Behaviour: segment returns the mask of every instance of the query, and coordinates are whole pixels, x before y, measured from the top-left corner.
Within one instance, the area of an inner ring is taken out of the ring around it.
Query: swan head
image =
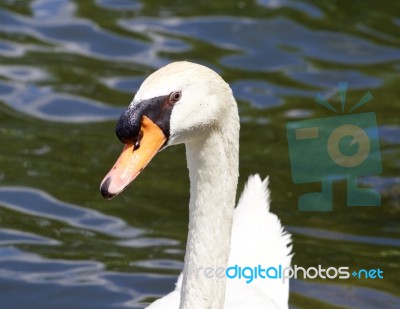
[[[113,167],[105,177],[100,186],[100,190],[104,198],[110,199],[119,193],[132,182],[150,161],[157,152],[171,145],[192,142],[205,137],[211,130],[223,127],[228,112],[234,110],[234,117],[238,117],[236,104],[229,86],[216,72],[204,66],[188,62],[174,62],[152,73],[141,85],[132,102],[127,109],[121,116],[116,127],[116,134],[118,138],[124,145],[123,151]]]

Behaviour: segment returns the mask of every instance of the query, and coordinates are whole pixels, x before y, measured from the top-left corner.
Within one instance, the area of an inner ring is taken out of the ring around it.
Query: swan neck
[[[186,144],[186,150],[190,180],[189,228],[185,259],[185,264],[180,309],[197,308],[203,308],[222,309],[224,304],[226,281],[225,270],[227,266],[230,251],[231,231],[236,194],[238,175],[238,167],[239,123],[236,112],[232,117],[234,121],[223,128],[214,129],[205,139]]]

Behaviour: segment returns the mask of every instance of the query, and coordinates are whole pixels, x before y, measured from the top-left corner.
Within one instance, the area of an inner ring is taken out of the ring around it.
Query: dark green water
[[[290,302],[291,308],[400,308],[400,7],[400,3],[393,1],[270,1],[168,2],[117,0],[1,0],[0,5],[0,309],[86,308],[141,308],[150,301],[170,291],[182,267],[187,229],[188,179],[183,147],[170,148],[158,155],[129,189],[111,202],[103,200],[98,191],[99,184],[122,149],[114,134],[115,122],[145,77],[157,68],[174,60],[190,60],[204,64],[216,70],[230,83],[239,102],[241,121],[240,192],[249,174],[257,172],[263,176],[271,175],[272,209],[292,233],[295,253],[293,263],[302,266],[347,266],[352,269],[379,268],[384,271],[384,279],[292,280]],[[320,190],[320,184],[293,185],[286,136],[286,122],[332,116],[333,112],[315,104],[314,97],[320,93],[337,107],[340,103],[337,88],[337,82],[349,82],[347,101],[351,107],[369,90],[375,99],[360,108],[360,112],[374,112],[377,119],[383,170],[381,174],[361,178],[361,185],[377,189],[382,196],[382,207],[346,207],[346,182],[334,182],[333,212],[299,212],[296,201],[302,194]]]

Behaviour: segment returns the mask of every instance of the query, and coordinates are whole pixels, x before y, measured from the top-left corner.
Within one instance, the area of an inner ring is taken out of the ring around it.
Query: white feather
[[[228,266],[232,266],[236,264],[243,266],[254,266],[261,265],[265,268],[272,266],[277,268],[279,264],[284,268],[290,266],[292,256],[291,235],[285,231],[276,215],[270,212],[270,193],[268,189],[268,177],[263,182],[258,174],[249,177],[244,190],[235,209],[232,229],[231,248]],[[269,279],[257,279],[247,285],[244,280],[229,279],[227,283],[225,304],[224,309],[241,309],[245,308],[260,309],[288,308],[289,284],[287,280],[283,284],[281,280]],[[181,273],[177,281],[174,291],[154,302],[147,309],[166,309],[179,308],[183,274]]]

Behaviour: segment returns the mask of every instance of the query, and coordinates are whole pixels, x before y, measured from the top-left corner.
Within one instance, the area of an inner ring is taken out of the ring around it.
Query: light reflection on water
[[[94,1],[52,0],[22,1],[8,0],[0,4],[0,274],[0,308],[35,308],[138,308],[173,289],[176,278],[182,267],[187,227],[187,177],[182,148],[162,152],[125,194],[110,202],[103,201],[98,192],[98,184],[122,147],[113,135],[114,123],[146,76],[155,69],[171,61],[187,59],[205,64],[219,72],[231,85],[239,104],[242,125],[241,140],[241,185],[248,174],[258,172],[271,175],[272,207],[294,236],[295,264],[309,266],[322,265],[344,265],[384,269],[386,278],[381,281],[325,281],[294,280],[291,289],[291,308],[400,308],[399,286],[400,150],[399,91],[400,53],[398,4],[373,3],[370,11],[378,12],[364,19],[355,3],[344,7],[309,1],[293,1],[219,2],[219,6],[196,3],[165,6],[150,2],[127,0],[98,0]],[[364,110],[376,112],[384,170],[382,175],[362,177],[361,182],[382,192],[383,204],[380,208],[351,209],[342,206],[346,193],[342,181],[335,184],[334,212],[328,214],[300,213],[296,208],[297,197],[314,186],[292,186],[284,126],[290,120],[332,116],[315,104],[314,98],[318,93],[337,104],[337,82],[349,82],[348,102],[354,103],[369,89],[375,98]]]

